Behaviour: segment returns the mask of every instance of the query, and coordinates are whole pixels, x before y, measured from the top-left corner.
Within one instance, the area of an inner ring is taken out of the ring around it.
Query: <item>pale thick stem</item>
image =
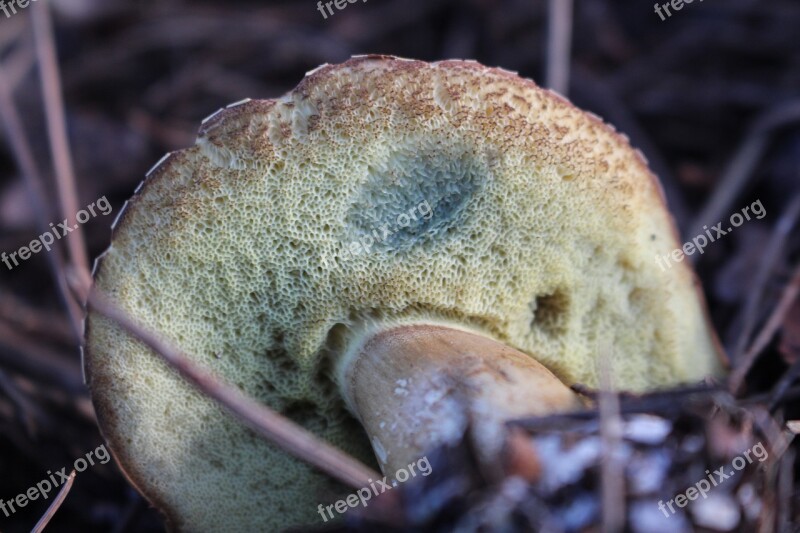
[[[479,452],[486,458],[494,457],[501,450],[505,435],[504,421],[522,416],[551,414],[581,407],[581,401],[567,386],[533,358],[487,337],[462,330],[438,325],[420,324],[383,329],[365,338],[342,359],[339,375],[342,392],[349,406],[365,427],[384,472],[390,474],[416,460],[437,445],[457,440],[470,423]]]

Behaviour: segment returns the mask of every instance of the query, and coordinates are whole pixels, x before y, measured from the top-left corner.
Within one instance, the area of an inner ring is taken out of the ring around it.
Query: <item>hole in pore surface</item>
[[[452,153],[429,150],[398,150],[380,164],[369,168],[367,178],[355,198],[346,216],[345,242],[369,243],[370,251],[399,251],[406,250],[438,237],[460,224],[470,201],[484,184],[488,171],[486,163],[470,152]]]
[[[531,322],[531,329],[542,331],[547,335],[553,337],[559,336],[566,333],[566,326],[569,307],[569,298],[567,293],[560,289],[558,289],[550,293],[537,296],[531,301],[529,305],[533,316]]]

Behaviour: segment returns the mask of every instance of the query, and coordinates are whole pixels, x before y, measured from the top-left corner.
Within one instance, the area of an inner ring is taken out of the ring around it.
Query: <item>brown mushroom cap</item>
[[[371,55],[316,69],[284,98],[234,104],[205,121],[194,147],[168,155],[150,174],[117,221],[111,247],[98,262],[95,282],[125,310],[225,379],[349,453],[374,464],[366,435],[347,411],[331,375],[331,358],[346,348],[352,328],[369,322],[458,324],[533,356],[565,383],[596,385],[597,347],[612,346],[616,384],[632,391],[660,387],[720,372],[716,346],[689,265],[679,262],[662,271],[654,260],[678,246],[660,187],[639,153],[602,121],[515,74],[466,61],[423,62]],[[271,530],[320,520],[316,505],[334,503],[342,489],[322,474],[264,442],[186,384],[146,348],[106,320],[91,314],[87,325],[85,366],[101,427],[117,459],[132,482],[182,530]],[[400,225],[397,218],[426,202],[432,214]],[[348,250],[377,231],[384,239],[354,256]]]

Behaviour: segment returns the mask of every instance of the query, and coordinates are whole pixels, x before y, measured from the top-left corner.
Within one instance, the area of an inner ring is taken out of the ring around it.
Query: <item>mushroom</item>
[[[195,146],[168,155],[154,167],[116,222],[110,248],[96,263],[95,284],[140,323],[158,332],[217,375],[355,457],[380,465],[388,476],[436,445],[456,438],[471,423],[481,452],[491,457],[502,445],[505,419],[574,409],[581,403],[568,387],[575,383],[598,386],[597,360],[601,355],[612,362],[615,384],[639,392],[720,373],[719,352],[693,272],[685,262],[659,269],[654,258],[677,248],[676,231],[658,182],[639,153],[601,120],[513,73],[465,61],[421,62],[383,56],[365,56],[318,68],[283,98],[235,103],[204,120]],[[87,322],[85,368],[100,426],[120,466],[132,482],[180,530],[273,530],[319,520],[316,506],[337,500],[342,488],[317,471],[258,438],[183,381],[143,345],[105,318],[90,312]]]

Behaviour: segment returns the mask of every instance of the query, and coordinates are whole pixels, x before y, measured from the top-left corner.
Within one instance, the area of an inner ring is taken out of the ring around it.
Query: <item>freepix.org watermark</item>
[[[35,2],[37,0],[0,0],[0,10],[5,14],[6,18],[9,18],[17,13],[17,9],[24,9],[28,7],[31,2]]]
[[[694,2],[694,0],[672,0],[663,4],[655,3],[655,13],[658,14],[662,21],[664,21],[668,18],[672,16],[672,11],[671,13],[670,8],[676,12],[682,10],[685,4],[690,4]],[[697,1],[701,2],[704,0],[699,0]],[[665,17],[664,13],[666,13],[666,17]]]
[[[332,6],[335,6],[338,11],[342,10],[350,3],[354,3],[359,0],[331,0],[324,3],[324,6],[322,1],[318,1],[317,5],[317,9],[322,15],[324,19],[328,19],[328,14],[332,16],[334,13]],[[363,0],[364,4],[368,0]],[[327,15],[326,12],[326,7],[327,9]]]
[[[401,468],[397,470],[394,477],[391,481],[387,481],[388,477],[383,477],[383,479],[374,481],[369,478],[369,487],[364,487],[349,495],[345,498],[325,507],[321,503],[318,507],[318,512],[322,517],[324,522],[334,518],[333,509],[339,514],[344,514],[350,507],[354,508],[360,505],[364,507],[368,506],[368,501],[374,496],[376,497],[397,486],[398,482],[402,483],[414,477],[419,473],[424,477],[428,476],[432,472],[432,468],[426,455],[414,463],[410,463],[406,468]]]
[[[64,467],[54,473],[48,469],[47,477],[26,491],[6,502],[0,497],[0,509],[8,518],[19,509],[25,507],[31,502],[40,498],[47,500],[50,494],[68,481],[70,475],[67,471],[68,467]],[[78,472],[82,472],[97,462],[104,465],[109,462],[111,457],[104,444],[100,446],[74,462],[73,469]]]
[[[685,507],[689,501],[694,501],[701,495],[705,500],[708,496],[708,492],[713,488],[723,483],[728,479],[735,476],[736,471],[740,471],[753,462],[751,452],[760,463],[768,458],[768,453],[760,441],[749,450],[746,450],[743,454],[734,458],[731,463],[734,470],[727,470],[724,465],[712,472],[706,469],[707,478],[703,478],[685,491],[666,502],[666,506],[663,500],[659,500],[658,507],[663,513],[668,518],[676,513],[673,504],[681,508]]]
[[[723,229],[723,222],[720,222],[709,229],[708,226],[702,226],[706,233],[698,235],[693,239],[683,244],[682,248],[676,248],[669,253],[662,256],[656,255],[655,260],[663,272],[667,267],[672,268],[672,262],[682,262],[686,255],[692,255],[698,251],[703,254],[707,246],[727,234],[751,219],[751,210],[756,219],[762,219],[766,215],[766,211],[760,200],[757,200],[749,206],[745,206],[741,211],[730,216],[728,229]]]
[[[431,219],[434,213],[432,208],[427,200],[423,200],[413,207],[398,215],[393,223],[388,223],[372,228],[370,232],[364,233],[358,240],[342,244],[341,248],[346,253],[336,250],[331,258],[326,254],[320,259],[326,264],[335,257],[343,258],[356,257],[362,254],[369,254],[376,245],[387,246],[387,242],[395,233],[405,230],[415,223],[420,224]]]
[[[40,252],[43,248],[49,252],[55,241],[78,229],[78,224],[71,226],[68,223],[68,219],[64,219],[63,222],[57,224],[51,223],[49,224],[52,230],[47,232],[30,242],[28,246],[24,246],[13,252],[9,253],[4,252],[0,253],[0,259],[6,266],[10,270],[19,265],[18,259],[22,261],[28,260],[32,255]],[[86,206],[85,210],[81,210],[76,214],[76,218],[79,224],[83,224],[99,214],[105,216],[111,213],[112,207],[104,195],[102,198]]]

